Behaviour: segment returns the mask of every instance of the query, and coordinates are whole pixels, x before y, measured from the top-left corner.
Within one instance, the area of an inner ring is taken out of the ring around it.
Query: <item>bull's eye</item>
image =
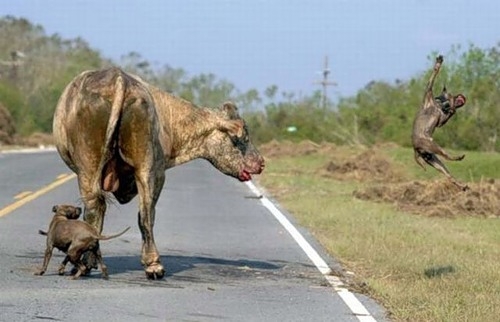
[[[249,137],[246,130],[245,129],[243,136],[239,137],[235,136],[230,136],[230,137],[232,144],[242,152],[242,154],[245,154],[249,143]]]

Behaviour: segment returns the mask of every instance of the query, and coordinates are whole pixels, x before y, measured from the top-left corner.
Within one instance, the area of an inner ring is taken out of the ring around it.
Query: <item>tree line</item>
[[[117,62],[105,57],[82,38],[64,39],[57,34],[47,35],[42,26],[33,24],[26,19],[9,16],[0,17],[0,103],[11,113],[17,136],[27,136],[35,132],[51,133],[53,112],[63,88],[71,79],[84,70],[116,65],[141,77],[167,91],[203,106],[215,107],[228,100],[234,101],[243,113],[256,143],[263,143],[273,140],[311,140],[317,142],[326,141],[341,144],[359,144],[368,145],[384,142],[394,142],[403,146],[409,146],[412,123],[423,96],[423,92],[430,70],[423,71],[408,80],[396,80],[392,82],[373,80],[353,96],[340,98],[337,102],[330,101],[324,109],[320,91],[298,97],[294,93],[281,91],[277,85],[271,85],[261,92],[255,89],[241,91],[232,83],[213,74],[189,75],[184,69],[165,65],[153,65],[136,52],[125,53]],[[494,151],[500,151],[497,105],[500,100],[500,43],[490,48],[479,48],[472,44],[465,47],[454,45],[445,56],[446,60],[435,88],[437,94],[439,86],[446,85],[450,92],[461,91],[468,99],[467,103],[445,127],[436,131],[435,139],[443,146],[456,149]],[[431,53],[428,57],[430,69],[437,53]]]

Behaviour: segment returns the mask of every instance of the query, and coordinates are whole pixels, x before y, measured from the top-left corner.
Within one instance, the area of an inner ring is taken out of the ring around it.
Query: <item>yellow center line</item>
[[[57,180],[38,190],[30,194],[28,194],[17,201],[1,209],[0,210],[0,217],[4,216],[15,210],[29,202],[32,201],[42,195],[55,188],[76,177],[76,174],[68,174],[66,175],[61,175],[57,177]]]

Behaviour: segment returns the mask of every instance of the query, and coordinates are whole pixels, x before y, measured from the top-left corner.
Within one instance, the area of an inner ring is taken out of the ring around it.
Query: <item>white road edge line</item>
[[[258,197],[260,197],[262,203],[288,232],[294,239],[314,264],[355,316],[362,322],[377,322],[360,301],[347,289],[339,278],[331,274],[332,270],[316,251],[278,208],[266,197],[262,194],[258,188],[254,185],[252,181],[247,181],[246,184],[253,193]]]
[[[40,146],[42,147],[34,148],[24,148],[12,149],[0,151],[0,154],[25,154],[38,153],[51,152],[56,151],[56,148],[52,146],[44,147],[46,146]]]

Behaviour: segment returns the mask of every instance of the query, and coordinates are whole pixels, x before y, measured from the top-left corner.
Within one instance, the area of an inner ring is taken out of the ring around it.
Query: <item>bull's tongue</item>
[[[241,181],[247,181],[251,180],[251,176],[250,173],[245,170],[242,170],[239,175],[238,179]]]

